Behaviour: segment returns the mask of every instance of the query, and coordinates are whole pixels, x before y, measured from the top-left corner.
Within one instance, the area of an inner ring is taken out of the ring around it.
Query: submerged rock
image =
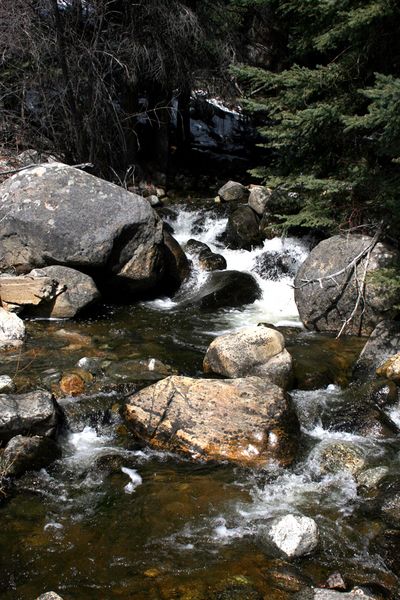
[[[270,541],[282,552],[288,557],[297,557],[310,554],[315,550],[318,545],[319,537],[318,527],[315,521],[308,517],[289,514],[275,519],[268,525],[267,535]]]
[[[341,592],[333,590],[315,588],[304,592],[300,592],[295,598],[297,600],[380,600],[378,596],[372,594],[358,587],[348,592]]]
[[[243,202],[247,201],[249,194],[248,189],[240,183],[231,180],[225,184],[218,190],[218,194],[221,199],[226,202],[235,201],[239,202]]]
[[[32,308],[27,312],[30,316],[41,317],[64,318],[72,318],[81,311],[89,306],[99,299],[100,294],[92,278],[91,277],[72,268],[56,265],[34,270],[29,275],[39,279],[41,278],[50,278],[54,281],[58,282],[58,286],[57,292],[54,298],[49,298],[46,302],[42,302],[34,308]]]
[[[195,379],[187,377],[171,376],[131,396],[125,410],[125,416],[128,424],[138,438],[158,448],[173,451],[179,451],[197,458],[209,460],[225,460],[252,466],[261,466],[271,460],[286,466],[293,461],[298,444],[299,424],[291,404],[282,389],[258,377],[252,377],[226,380]]]
[[[353,368],[353,378],[358,382],[367,381],[376,377],[376,371],[387,359],[396,354],[400,346],[400,322],[392,321],[381,321],[375,328],[371,334]]]
[[[154,288],[159,279],[163,258],[162,222],[146,200],[123,189],[72,167],[59,163],[50,163],[25,170],[11,177],[0,186],[0,217],[2,221],[0,236],[0,269],[15,269],[17,273],[26,273],[34,269],[56,264],[67,266],[87,272],[93,272],[104,281],[113,278],[123,281],[130,292],[137,293]]]
[[[322,474],[331,473],[337,473],[346,471],[353,475],[357,475],[364,467],[366,462],[363,454],[359,448],[350,442],[344,442],[339,441],[330,443],[323,447],[319,454],[320,470]]]
[[[25,337],[25,326],[22,320],[15,314],[11,313],[0,307],[0,350],[9,347],[21,345]]]
[[[214,373],[232,378],[249,376],[253,375],[265,378],[275,384],[284,388],[288,385],[292,372],[292,357],[285,348],[285,341],[283,336],[278,330],[262,326],[249,327],[236,332],[217,337],[208,347],[203,364],[205,373]]]
[[[55,402],[52,396],[49,392],[42,390],[21,394],[0,394],[0,441],[7,441],[17,435],[43,435],[48,436],[54,433],[58,423],[58,415]]]
[[[400,301],[400,291],[389,288],[372,277],[373,272],[389,266],[398,258],[398,252],[386,245],[377,242],[370,250],[369,261],[365,255],[357,264],[357,277],[351,262],[364,251],[371,247],[373,241],[371,237],[360,235],[349,235],[345,237],[335,236],[319,243],[312,251],[299,270],[295,280],[295,298],[301,319],[308,329],[319,331],[340,332],[346,320],[349,320],[344,330],[347,334],[368,335],[381,320],[393,318],[399,311],[393,307]],[[367,275],[361,301],[359,297],[359,287],[360,277],[365,271]]]
[[[1,457],[1,469],[6,472],[6,476],[13,476],[17,477],[29,470],[38,470],[47,466],[62,455],[55,441],[50,438],[41,436],[34,436],[30,437],[19,435],[12,438],[8,443]]]

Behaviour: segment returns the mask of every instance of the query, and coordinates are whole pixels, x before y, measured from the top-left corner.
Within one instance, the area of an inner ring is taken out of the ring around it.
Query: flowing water
[[[263,598],[282,600],[294,595],[281,581],[286,568],[296,569],[298,581],[319,585],[334,571],[340,571],[349,583],[372,582],[381,589],[393,588],[396,582],[374,550],[372,539],[383,525],[362,510],[367,499],[358,489],[356,480],[349,472],[325,473],[321,466],[321,455],[334,440],[354,444],[369,466],[386,465],[394,479],[399,473],[399,444],[395,437],[373,438],[331,428],[324,417],[347,401],[341,387],[347,384],[347,370],[364,343],[355,339],[337,341],[330,337],[307,333],[301,328],[293,297],[292,274],[308,253],[308,243],[294,239],[272,239],[253,251],[227,250],[219,240],[227,222],[212,211],[190,211],[178,206],[168,219],[181,245],[194,236],[225,256],[229,269],[253,272],[262,290],[262,299],[240,309],[224,309],[203,312],[186,304],[185,295],[202,286],[208,276],[198,270],[195,257],[192,277],[175,299],[163,298],[127,307],[103,306],[89,319],[78,321],[38,321],[28,323],[29,340],[20,354],[6,353],[0,367],[0,374],[13,375],[20,391],[42,386],[56,390],[61,373],[89,364],[97,374],[82,397],[62,399],[68,426],[62,438],[62,458],[46,469],[25,475],[17,484],[16,492],[0,508],[0,598],[30,600],[52,588],[66,599],[172,599]],[[208,344],[217,334],[265,321],[282,327],[294,358],[299,389],[292,394],[302,426],[301,450],[294,466],[286,471],[271,466],[257,473],[227,465],[193,463],[173,455],[138,447],[125,429],[118,414],[126,393],[172,372],[202,377],[202,360]],[[316,554],[296,561],[292,568],[273,554],[266,540],[266,525],[271,517],[291,513],[313,517],[319,525],[320,541]],[[269,270],[257,275],[261,257],[286,255],[286,274]],[[400,424],[399,409],[394,406],[391,417]]]

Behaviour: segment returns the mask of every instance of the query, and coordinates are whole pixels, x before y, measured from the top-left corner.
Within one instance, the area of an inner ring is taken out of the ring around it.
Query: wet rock
[[[83,357],[77,362],[76,366],[79,368],[89,372],[93,375],[100,375],[103,371],[103,365],[104,359],[99,357]]]
[[[241,202],[246,202],[249,196],[249,192],[245,186],[240,183],[232,181],[229,181],[218,190],[218,194],[221,199],[226,202],[234,201]]]
[[[265,253],[258,257],[255,264],[254,271],[259,274],[262,278],[270,280],[277,281],[286,276],[294,276],[297,271],[297,266],[296,262],[289,252],[285,251],[282,253]]]
[[[153,381],[157,381],[175,373],[175,370],[170,366],[155,358],[151,358],[149,359],[128,359],[124,361],[113,362],[109,366],[105,368],[106,375],[113,380],[128,382]]]
[[[274,459],[281,465],[289,465],[295,456],[298,440],[299,425],[291,404],[282,389],[258,377],[252,377],[229,380],[214,380],[172,376],[142,390],[129,398],[125,411],[127,424],[138,438],[158,448],[179,452],[208,460],[227,460],[235,463],[257,466]]]
[[[295,567],[291,564],[280,559],[274,561],[274,564],[269,567],[264,576],[272,588],[276,588],[290,593],[294,593],[299,591],[310,584],[310,580],[303,574],[301,570]]]
[[[190,265],[185,253],[178,242],[168,231],[164,230],[163,235],[164,245],[165,251],[164,255],[165,271],[165,280],[162,287],[171,293],[175,292],[190,274]]]
[[[319,534],[317,525],[315,521],[308,517],[289,514],[275,519],[269,524],[267,532],[267,537],[274,545],[280,551],[289,558],[304,556],[310,554],[317,548],[319,539]]]
[[[115,426],[121,423],[121,419],[119,414],[122,401],[119,400],[119,396],[115,393],[101,393],[101,392],[90,397],[85,396],[72,399],[72,397],[60,398],[59,403],[62,410],[65,424],[71,432],[81,432],[87,425],[97,429],[100,427]]]
[[[202,270],[208,271],[223,270],[227,268],[227,263],[225,258],[220,254],[214,253],[207,250],[202,250],[199,255],[199,265]]]
[[[9,312],[0,306],[0,350],[8,347],[19,346],[22,344],[25,337],[25,326],[22,320],[15,314]]]
[[[6,375],[2,375],[4,376],[0,376],[0,394],[9,393],[13,392],[15,388],[15,385],[12,378]]]
[[[284,388],[288,386],[292,372],[292,357],[285,348],[285,341],[283,336],[278,330],[263,326],[244,328],[238,332],[217,337],[208,347],[203,364],[205,373],[214,373],[232,378],[249,376],[253,375],[265,378],[275,384]]]
[[[0,238],[0,267],[4,270],[12,268],[18,273],[27,273],[33,269],[56,264],[67,266],[86,272],[92,270],[103,280],[123,281],[127,289],[133,294],[154,288],[158,281],[162,262],[162,223],[147,201],[139,196],[135,196],[123,189],[72,167],[59,163],[50,163],[25,170],[11,177],[0,186],[0,216],[2,223]]]
[[[396,354],[400,345],[400,322],[390,321],[381,321],[375,328],[371,334],[353,368],[353,379],[359,382],[367,381],[376,377],[376,371],[387,359]]]
[[[53,278],[44,274],[37,275],[33,273],[25,276],[0,276],[0,295],[2,302],[5,307],[12,306],[13,312],[18,312],[24,308],[36,306],[43,303],[54,301],[59,292],[58,287],[58,282]]]
[[[189,239],[187,243],[186,244],[185,248],[188,253],[195,256],[199,256],[199,254],[203,251],[205,251],[212,252],[209,246],[206,244],[200,241],[193,239]]]
[[[257,214],[261,216],[265,211],[272,194],[272,190],[266,187],[262,186],[253,186],[250,190],[250,196],[249,194],[248,204]]]
[[[398,433],[398,427],[378,404],[374,402],[373,395],[368,387],[363,387],[351,386],[344,391],[342,401],[331,405],[327,415],[324,415],[322,420],[325,427],[332,430],[359,434],[364,436],[377,438],[392,437]]]
[[[376,371],[376,373],[379,377],[383,377],[389,380],[391,380],[400,385],[400,353],[398,353],[393,356],[389,357]]]
[[[60,382],[60,389],[63,394],[69,396],[77,396],[82,394],[85,392],[87,383],[87,378],[84,377],[81,372],[71,372],[63,375]]]
[[[354,277],[354,269],[348,267],[353,259],[372,244],[372,238],[360,235],[349,235],[345,237],[335,236],[319,243],[312,251],[299,270],[295,280],[295,298],[301,319],[307,328],[316,331],[326,331],[338,333],[342,329],[343,323],[353,315],[345,330],[347,334],[368,335],[381,320],[393,318],[399,312],[393,307],[399,302],[400,291],[390,290],[371,276],[374,271],[391,265],[398,257],[398,252],[386,245],[377,242],[370,254],[368,264],[365,256],[357,265],[357,273],[367,272],[363,300],[357,304],[359,289],[359,277]]]
[[[8,443],[2,455],[0,464],[2,470],[6,472],[6,476],[13,476],[17,477],[29,470],[38,470],[47,466],[61,456],[61,452],[56,443],[51,438],[39,436],[34,436],[30,437],[19,435],[12,438]]]
[[[35,269],[28,275],[38,278],[50,278],[54,281],[58,282],[58,289],[55,297],[51,298],[26,312],[29,316],[40,317],[65,318],[71,318],[92,304],[100,298],[100,294],[92,278],[91,277],[72,268],[55,265],[39,269]]]
[[[333,590],[321,589],[315,588],[305,592],[301,592],[295,596],[295,600],[381,600],[378,596],[372,594],[358,587],[348,592],[341,592]]]
[[[249,250],[253,247],[261,243],[262,239],[259,230],[259,218],[253,210],[248,206],[239,206],[229,217],[225,234],[225,241],[230,248],[237,249],[245,249]]]
[[[386,408],[392,406],[398,402],[399,398],[398,389],[396,385],[393,381],[380,379],[373,381],[367,383],[365,388],[365,397],[367,401],[381,408]]]
[[[21,394],[0,394],[0,441],[7,441],[17,435],[41,435],[48,436],[54,433],[58,423],[58,415],[55,403],[52,396],[49,392],[42,390]]]
[[[375,490],[387,475],[389,471],[388,467],[382,466],[368,469],[358,474],[356,478],[359,487],[364,488],[368,490]]]
[[[400,576],[400,529],[387,529],[374,539],[373,548],[382,558],[388,568],[392,570],[395,575]],[[393,598],[398,598],[398,595],[394,595]]]
[[[182,304],[193,305],[198,305],[202,308],[208,310],[212,310],[224,307],[240,307],[244,305],[252,303],[261,297],[261,290],[255,278],[249,273],[237,271],[228,270],[226,271],[217,271],[211,272],[203,286],[198,291],[186,290],[182,289],[182,296],[177,295],[174,299],[182,299]]]
[[[329,473],[336,473],[346,471],[353,475],[357,475],[365,467],[365,459],[360,449],[350,442],[338,442],[340,441],[330,443],[321,450],[319,458],[320,462],[320,470],[322,474]]]
[[[328,577],[326,582],[326,586],[328,589],[339,590],[345,591],[347,586],[346,585],[343,579],[343,578],[339,572],[335,572]]]
[[[400,529],[400,492],[394,492],[386,494],[381,507],[381,513],[382,517],[389,527]]]

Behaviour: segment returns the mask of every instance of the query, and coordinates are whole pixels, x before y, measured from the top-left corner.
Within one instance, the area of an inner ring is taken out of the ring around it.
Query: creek
[[[182,246],[190,238],[200,239],[225,257],[230,269],[253,272],[262,290],[262,297],[249,306],[205,312],[184,303],[186,295],[203,286],[208,275],[194,266],[192,277],[174,299],[159,299],[128,306],[102,306],[88,318],[72,321],[36,320],[27,323],[29,339],[21,352],[6,352],[0,366],[0,374],[13,375],[19,391],[56,386],[60,374],[93,360],[98,371],[84,395],[61,400],[68,422],[61,439],[63,457],[48,468],[22,476],[9,500],[0,506],[0,597],[6,600],[31,600],[47,590],[55,590],[65,599],[192,599],[264,598],[282,600],[294,596],[282,574],[291,568],[292,578],[319,586],[336,570],[351,584],[371,582],[380,589],[394,588],[396,580],[375,551],[372,539],[382,526],[378,518],[363,510],[369,496],[361,493],[353,476],[347,471],[325,474],[321,469],[321,453],[332,440],[351,442],[359,449],[367,467],[386,466],[394,479],[400,474],[399,441],[396,437],[373,438],[328,427],[329,415],[346,402],[345,389],[349,369],[366,340],[351,338],[337,339],[307,332],[300,325],[293,297],[292,273],[308,254],[307,242],[295,239],[271,239],[253,251],[225,249],[220,239],[227,220],[210,210],[191,210],[176,206],[167,218]],[[127,393],[173,372],[201,378],[202,362],[207,346],[217,335],[259,322],[272,323],[282,329],[295,362],[298,387],[292,393],[302,427],[301,450],[293,467],[283,470],[271,465],[257,473],[227,464],[203,464],[138,446],[124,427],[119,412]],[[318,549],[312,556],[295,560],[292,567],[272,554],[265,540],[265,523],[272,517],[290,512],[315,518],[321,534]],[[256,273],[261,255],[286,256],[290,264],[287,273],[270,272]],[[400,421],[396,407],[391,416]]]

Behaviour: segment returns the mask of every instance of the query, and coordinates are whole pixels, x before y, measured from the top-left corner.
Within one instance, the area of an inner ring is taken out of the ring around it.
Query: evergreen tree
[[[253,174],[270,186],[296,191],[299,205],[297,214],[281,218],[284,226],[298,225],[320,227],[327,231],[370,224],[383,219],[397,228],[400,223],[400,35],[400,6],[396,0],[255,0],[256,4],[267,7],[275,24],[286,35],[287,45],[281,68],[276,70],[237,65],[232,70],[245,91],[244,107],[262,120],[263,145],[270,153],[269,164],[254,169]]]

